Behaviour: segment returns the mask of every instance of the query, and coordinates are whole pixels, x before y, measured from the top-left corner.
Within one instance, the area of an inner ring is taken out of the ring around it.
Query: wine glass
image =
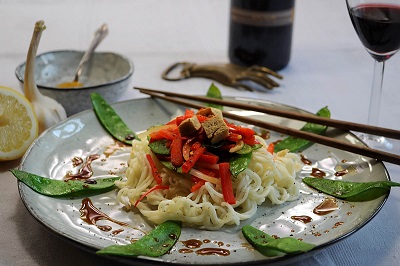
[[[375,59],[374,68],[373,81],[370,100],[370,104],[368,118],[368,124],[377,126],[378,124],[385,63],[390,58],[400,49],[400,0],[346,0],[347,8],[354,28],[359,38],[369,54]],[[393,149],[393,141],[387,139],[383,137],[364,134],[357,135],[368,145],[373,148],[388,150]]]

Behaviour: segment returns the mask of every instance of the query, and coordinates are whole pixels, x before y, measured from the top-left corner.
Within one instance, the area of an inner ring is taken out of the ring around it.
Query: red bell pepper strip
[[[206,119],[207,121],[208,117],[201,115],[196,115],[198,120],[199,120],[200,123],[203,123]]]
[[[172,141],[171,140],[167,140],[165,144],[166,147],[169,148],[170,148],[171,143]]]
[[[207,164],[216,164],[218,162],[219,158],[219,157],[213,154],[209,153],[206,152],[206,153],[200,155],[200,158],[199,156],[198,162],[204,163]]]
[[[174,120],[176,125],[178,126],[186,119],[185,116],[178,116],[178,118],[177,116],[175,120]]]
[[[248,138],[252,136],[254,136],[255,132],[254,130],[249,128],[243,127],[237,125],[229,124],[230,130],[233,133],[235,133],[243,136],[243,138]]]
[[[197,141],[193,143],[191,147],[191,150],[194,151],[201,147],[201,143]]]
[[[157,185],[153,187],[146,192],[135,202],[134,207],[136,207],[139,202],[150,193],[155,190],[160,189],[169,189],[169,186],[167,186]]]
[[[178,117],[176,117],[176,118],[171,120],[167,123],[165,124],[168,125],[176,125],[174,124],[178,125],[177,122]]]
[[[201,180],[199,181],[192,186],[190,191],[193,193],[194,192],[200,189],[205,183],[205,181],[203,180]]]
[[[232,142],[236,142],[242,139],[242,136],[239,134],[234,133],[230,132],[228,137],[225,139]]]
[[[235,204],[236,202],[233,192],[231,177],[230,168],[229,162],[219,163],[219,170],[221,183],[222,193],[225,201],[229,204]]]
[[[169,125],[169,127],[163,128],[157,131],[150,133],[149,136],[151,140],[151,141],[162,140],[162,139],[173,140],[179,132],[178,127],[174,125],[173,126]]]
[[[170,130],[161,130],[158,132],[161,137],[165,139],[172,140],[176,138],[177,136],[177,131],[176,131],[172,129]]]
[[[155,179],[156,183],[160,185],[162,182],[162,178],[160,174],[152,157],[150,154],[146,154],[146,157],[150,165],[152,174],[154,179]]]
[[[194,116],[194,111],[190,109],[186,109],[185,112],[184,116],[187,118],[190,118]]]
[[[183,158],[182,149],[182,138],[179,136],[176,137],[176,138],[172,140],[170,147],[171,155],[171,161],[172,165],[176,167],[180,167],[183,163],[184,162]]]
[[[179,126],[182,122],[188,118],[190,118],[194,116],[194,111],[189,109],[186,109],[185,112],[185,114],[181,116],[176,117],[175,121],[174,119],[176,125]]]
[[[182,172],[184,173],[188,173],[193,167],[194,166],[201,155],[202,154],[206,151],[206,148],[204,147],[199,147],[199,148],[195,150],[192,156],[190,156],[188,160],[183,163],[182,168]]]
[[[191,192],[194,192],[201,188],[205,183],[206,181],[195,176],[192,176],[192,180],[194,184],[191,189]],[[202,168],[197,170],[204,174],[212,177],[217,178],[219,177],[219,170],[218,170]]]
[[[272,142],[268,145],[267,150],[268,152],[272,154],[274,153],[275,144],[276,143]]]
[[[197,136],[192,138],[185,140],[187,141],[183,141],[184,143],[182,149],[183,156],[185,160],[188,160],[191,155],[194,152],[191,152],[195,150],[201,146],[201,144],[199,141],[199,137]]]
[[[183,157],[186,160],[188,160],[190,156],[191,147],[193,142],[196,139],[194,138],[190,138],[192,139],[188,139],[183,145],[182,151]]]
[[[149,134],[150,142],[151,142],[163,139],[161,135],[157,133],[159,132],[157,131],[158,132],[153,132]]]
[[[160,131],[156,131],[149,134],[150,140],[151,142],[159,140],[166,139],[166,134],[162,134],[162,131],[164,130],[158,130]],[[171,139],[173,139],[172,137]]]
[[[253,136],[247,137],[243,137],[243,139],[242,139],[244,143],[250,145],[250,146],[254,146],[257,142],[258,143],[256,140],[254,134]]]

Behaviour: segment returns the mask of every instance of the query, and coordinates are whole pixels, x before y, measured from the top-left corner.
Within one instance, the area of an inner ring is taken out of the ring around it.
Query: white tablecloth
[[[229,1],[223,0],[196,1],[192,0],[121,0],[117,1],[97,0],[80,1],[76,0],[57,1],[45,0],[32,1],[24,0],[2,0],[0,14],[2,22],[0,48],[0,85],[20,89],[14,74],[15,67],[25,60],[34,24],[38,20],[43,19],[47,24],[39,48],[39,53],[51,50],[68,49],[86,49],[96,29],[104,22],[108,24],[110,33],[97,50],[112,51],[128,56],[134,63],[135,69],[132,85],[195,94],[205,94],[211,81],[199,78],[176,82],[168,82],[161,79],[160,74],[169,65],[178,61],[186,61],[198,63],[228,63],[227,53]],[[329,106],[333,118],[366,123],[372,77],[373,61],[362,46],[355,33],[347,13],[344,0],[301,0],[296,3],[292,56],[289,66],[280,72],[285,78],[281,83],[281,87],[267,92],[249,92],[218,85],[225,96],[243,96],[271,100],[315,112],[322,106]],[[0,265],[110,265],[109,261],[78,248],[52,234],[31,216],[19,198],[16,181],[7,170],[18,166],[18,161],[0,163]],[[400,258],[400,204],[400,190],[394,188],[383,208],[374,219],[357,232],[313,257],[297,263],[303,265],[397,265]],[[400,57],[396,55],[387,62],[381,108],[380,125],[400,130],[400,96],[399,83]],[[386,164],[392,179],[400,182],[400,167]],[[120,100],[146,97],[136,91],[130,89]]]

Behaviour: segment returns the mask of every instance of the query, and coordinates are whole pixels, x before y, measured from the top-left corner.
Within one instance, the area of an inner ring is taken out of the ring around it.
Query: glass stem
[[[371,125],[378,126],[381,99],[383,80],[385,61],[379,61],[375,60],[374,66],[373,83],[371,92],[370,103],[368,119],[368,124]]]

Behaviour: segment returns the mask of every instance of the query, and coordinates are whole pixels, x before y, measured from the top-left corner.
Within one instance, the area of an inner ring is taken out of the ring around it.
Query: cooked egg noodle
[[[152,222],[159,224],[167,220],[180,220],[188,226],[195,226],[211,230],[219,229],[224,225],[239,225],[240,221],[250,218],[255,214],[257,207],[267,199],[273,204],[279,204],[297,199],[299,195],[299,189],[295,178],[297,173],[301,170],[302,165],[299,154],[291,153],[285,150],[272,154],[267,151],[267,145],[263,139],[257,136],[257,140],[264,146],[254,151],[248,168],[239,174],[236,178],[232,178],[232,184],[236,201],[234,205],[227,204],[224,200],[220,184],[205,183],[201,188],[194,192],[190,192],[193,183],[189,175],[180,174],[163,166],[156,158],[155,161],[163,180],[163,185],[167,185],[170,189],[156,190],[148,194],[137,206],[138,210]],[[151,153],[146,138],[140,141],[134,139],[128,168],[126,172],[126,178],[115,183],[119,188],[117,200],[128,208],[133,208],[138,199],[151,188],[157,185],[152,175],[149,163],[146,158],[146,153]]]

